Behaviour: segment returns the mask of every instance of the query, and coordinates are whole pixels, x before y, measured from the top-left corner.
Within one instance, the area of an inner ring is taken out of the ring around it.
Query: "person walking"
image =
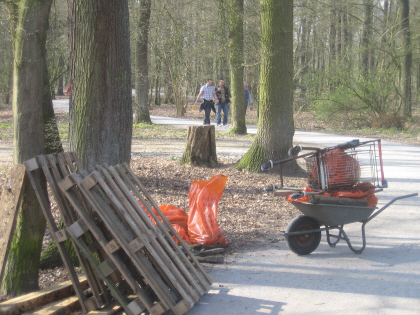
[[[216,112],[214,105],[214,101],[215,99],[218,104],[218,102],[213,85],[213,83],[212,79],[207,79],[207,83],[200,88],[200,92],[198,95],[194,104],[197,104],[201,96],[202,98],[202,102],[200,108],[200,113],[203,109],[205,112],[204,125],[210,124],[210,114],[212,109],[215,114]]]
[[[224,115],[223,118],[223,126],[227,126],[228,113],[230,101],[230,95],[228,87],[223,83],[225,83],[223,79],[220,79],[217,87],[216,88],[216,95],[218,99],[217,109],[216,120],[217,126],[222,126],[221,121],[221,111],[223,110]]]
[[[248,103],[252,106],[253,106],[253,101],[251,97],[250,91],[248,90],[248,86],[247,82],[244,82],[245,99],[245,114],[247,109]]]

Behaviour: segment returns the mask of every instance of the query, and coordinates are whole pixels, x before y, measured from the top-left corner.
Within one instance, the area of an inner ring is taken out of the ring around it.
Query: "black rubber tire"
[[[295,253],[299,255],[307,255],[314,251],[319,245],[321,238],[321,232],[313,232],[311,233],[293,236],[286,236],[286,242],[290,250]],[[320,228],[319,223],[313,218],[305,215],[301,215],[291,220],[286,229],[286,233],[290,233],[307,230],[315,230]]]

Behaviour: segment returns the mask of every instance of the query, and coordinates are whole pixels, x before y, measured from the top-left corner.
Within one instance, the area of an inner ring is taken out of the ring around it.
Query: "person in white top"
[[[212,109],[216,114],[216,111],[214,105],[214,100],[216,100],[216,105],[218,102],[218,100],[216,96],[214,86],[213,88],[213,83],[212,79],[208,79],[206,85],[202,86],[194,104],[197,104],[201,96],[202,98],[202,102],[200,108],[200,113],[204,108],[205,114],[204,125],[209,124],[210,124],[210,113]]]

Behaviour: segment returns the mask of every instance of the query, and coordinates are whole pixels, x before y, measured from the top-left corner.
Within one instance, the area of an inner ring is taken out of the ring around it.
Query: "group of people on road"
[[[217,87],[213,87],[213,79],[207,79],[207,83],[201,87],[198,95],[194,104],[197,104],[200,98],[203,98],[200,107],[200,112],[204,110],[205,114],[204,125],[210,124],[210,114],[212,110],[216,114],[216,123],[218,127],[223,126],[229,126],[227,121],[230,102],[230,92],[223,79],[219,80]],[[248,103],[252,106],[253,102],[250,92],[248,88],[247,82],[244,82],[245,102],[245,114],[247,109]],[[223,110],[223,123],[222,125],[221,114]],[[217,111],[216,112],[215,103],[217,107]]]

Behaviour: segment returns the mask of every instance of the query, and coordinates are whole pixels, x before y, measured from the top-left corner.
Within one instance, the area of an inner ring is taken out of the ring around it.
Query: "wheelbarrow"
[[[312,195],[332,194],[345,191],[360,190],[379,192],[388,187],[387,182],[384,177],[381,146],[381,139],[362,142],[356,139],[349,142],[335,146],[321,149],[322,148],[295,146],[289,150],[289,158],[275,162],[271,161],[264,163],[261,167],[263,171],[267,171],[279,164],[281,186],[277,187],[273,184],[264,189],[268,191],[273,190],[275,195],[290,196],[289,201],[304,214],[293,219],[288,225],[284,234],[289,249],[296,254],[303,255],[309,254],[317,248],[321,239],[321,232],[325,230],[328,244],[333,248],[341,240],[345,240],[351,250],[357,254],[362,253],[366,246],[365,231],[365,225],[396,201],[402,199],[417,196],[417,193],[396,197],[381,208],[367,206],[368,202],[363,206],[356,205],[352,199],[350,204],[341,204],[346,198],[341,199],[340,204],[321,202],[301,202],[306,200],[300,198]],[[309,189],[304,191],[300,188],[285,187],[282,174],[282,165],[286,163],[303,157],[306,162],[308,177],[307,181]],[[344,230],[344,225],[357,222],[362,223],[362,237],[363,245],[359,249],[354,248]],[[298,155],[303,150],[312,151],[306,154]],[[331,234],[331,230],[338,230],[338,234]]]
[[[402,199],[417,196],[417,193],[414,193],[394,198],[381,208],[343,205],[325,204],[316,204],[305,202],[292,202],[293,205],[304,214],[294,218],[288,225],[284,234],[289,250],[299,255],[307,255],[314,251],[320,244],[322,230],[326,232],[327,241],[330,247],[334,247],[341,240],[345,240],[350,249],[357,254],[362,253],[366,246],[365,225],[373,219],[396,201]],[[361,229],[363,245],[359,249],[354,248],[344,230],[344,225],[358,222],[362,223]],[[331,234],[331,230],[338,230],[338,235]],[[320,226],[326,226],[321,229]]]

